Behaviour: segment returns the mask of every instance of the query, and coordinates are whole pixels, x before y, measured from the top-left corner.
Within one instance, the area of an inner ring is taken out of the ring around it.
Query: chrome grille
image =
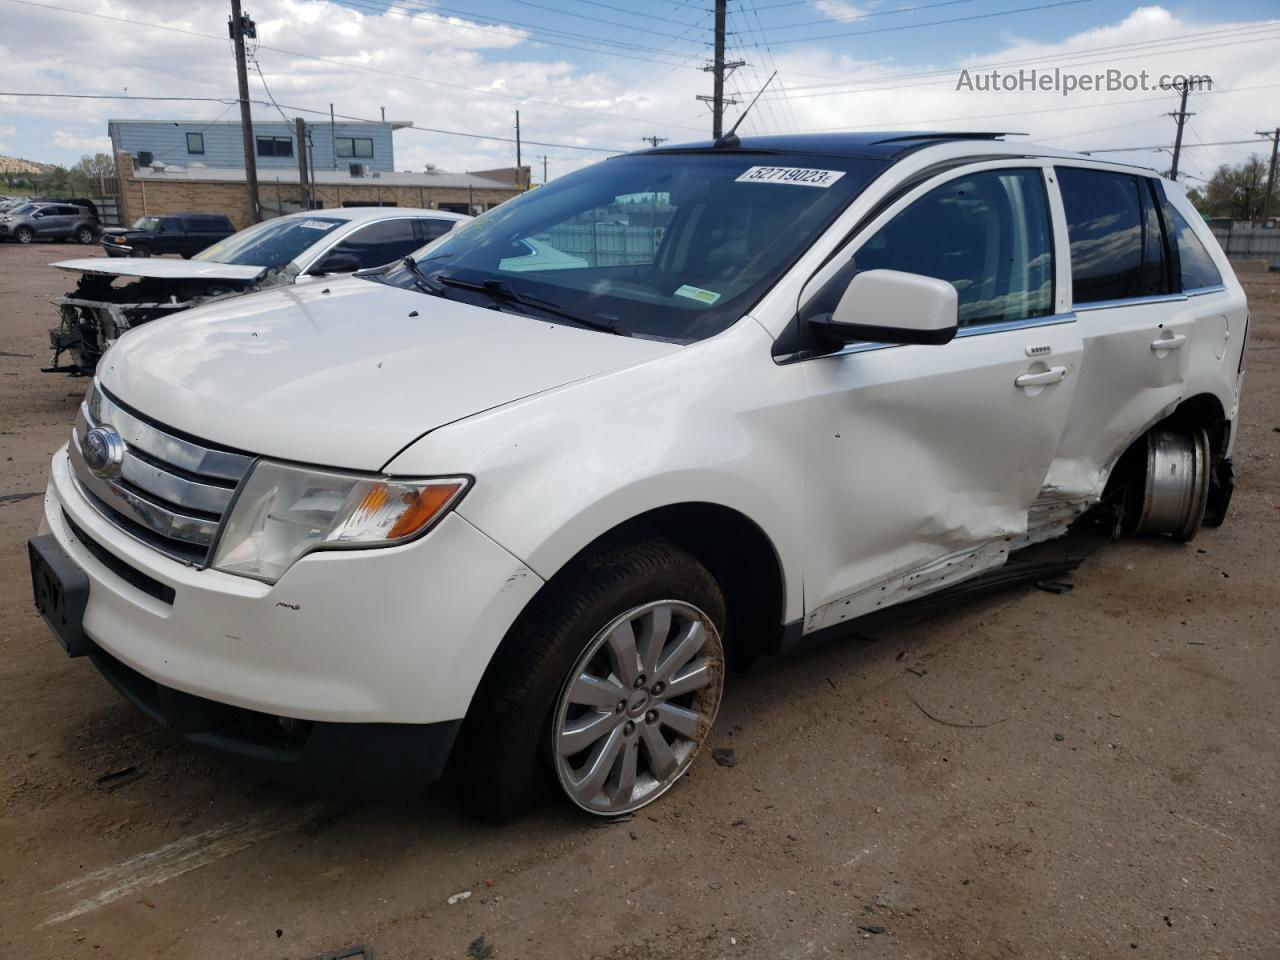
[[[73,474],[82,492],[106,518],[123,531],[173,558],[199,565],[205,564],[222,518],[230,503],[237,485],[252,465],[253,457],[179,437],[124,408],[96,385],[80,408],[69,449]],[[113,427],[127,446],[118,476],[105,479],[91,471],[83,459],[82,442],[88,431],[98,426]]]

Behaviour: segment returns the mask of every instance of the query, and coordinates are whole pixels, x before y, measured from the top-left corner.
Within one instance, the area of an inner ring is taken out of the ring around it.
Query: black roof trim
[[[632,154],[729,153],[786,155],[791,154],[823,155],[865,159],[893,160],[932,145],[965,140],[992,141],[1011,135],[1004,132],[880,131],[774,135],[754,135],[742,137],[738,143],[718,147],[710,140],[682,144],[675,144],[637,151]]]

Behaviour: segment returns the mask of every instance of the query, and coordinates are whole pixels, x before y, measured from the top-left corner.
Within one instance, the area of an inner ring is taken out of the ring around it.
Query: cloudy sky
[[[1266,144],[1212,144],[1255,139],[1254,130],[1280,125],[1280,20],[1274,0],[1198,0],[1166,6],[1097,0],[729,0],[730,57],[748,62],[731,77],[730,91],[746,101],[775,68],[779,77],[743,125],[744,131],[776,133],[838,129],[1010,130],[1069,150],[1170,145],[1177,95],[1154,88],[1163,74],[1211,75],[1214,90],[1192,93],[1185,168],[1191,177],[1208,177],[1216,165],[1269,149]],[[259,24],[249,88],[254,99],[276,99],[287,116],[326,117],[330,101],[341,116],[406,120],[441,131],[405,130],[396,133],[396,169],[419,170],[428,162],[452,171],[506,165],[514,161],[514,145],[495,138],[511,137],[517,108],[538,182],[544,154],[552,178],[618,150],[637,149],[647,135],[679,142],[707,137],[710,114],[694,96],[709,92],[710,0],[397,0],[246,0],[246,10]],[[224,0],[0,0],[0,153],[65,164],[106,147],[107,118],[235,119],[235,76]],[[967,69],[974,88],[990,70],[1061,69],[1075,75],[1147,71],[1149,89],[1080,92],[957,90],[961,69]],[[14,97],[12,93],[211,98],[202,102]],[[1163,168],[1169,155],[1146,150],[1115,156]],[[275,107],[254,106],[255,118],[280,119]]]

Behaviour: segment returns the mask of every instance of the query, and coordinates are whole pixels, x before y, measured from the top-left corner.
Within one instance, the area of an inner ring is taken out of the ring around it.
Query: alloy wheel
[[[593,638],[570,672],[555,707],[552,746],[558,779],[567,796],[581,809],[604,817],[631,812],[657,799],[685,773],[710,732],[723,693],[724,647],[714,623],[703,611],[684,601],[664,600],[638,606],[616,617]]]

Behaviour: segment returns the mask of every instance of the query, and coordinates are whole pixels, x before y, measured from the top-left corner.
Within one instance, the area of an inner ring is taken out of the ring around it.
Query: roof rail
[[[875,141],[882,144],[923,140],[995,140],[1008,136],[1027,136],[1028,134],[1018,132],[996,131],[990,132],[974,131],[972,132],[926,132],[910,133]]]

